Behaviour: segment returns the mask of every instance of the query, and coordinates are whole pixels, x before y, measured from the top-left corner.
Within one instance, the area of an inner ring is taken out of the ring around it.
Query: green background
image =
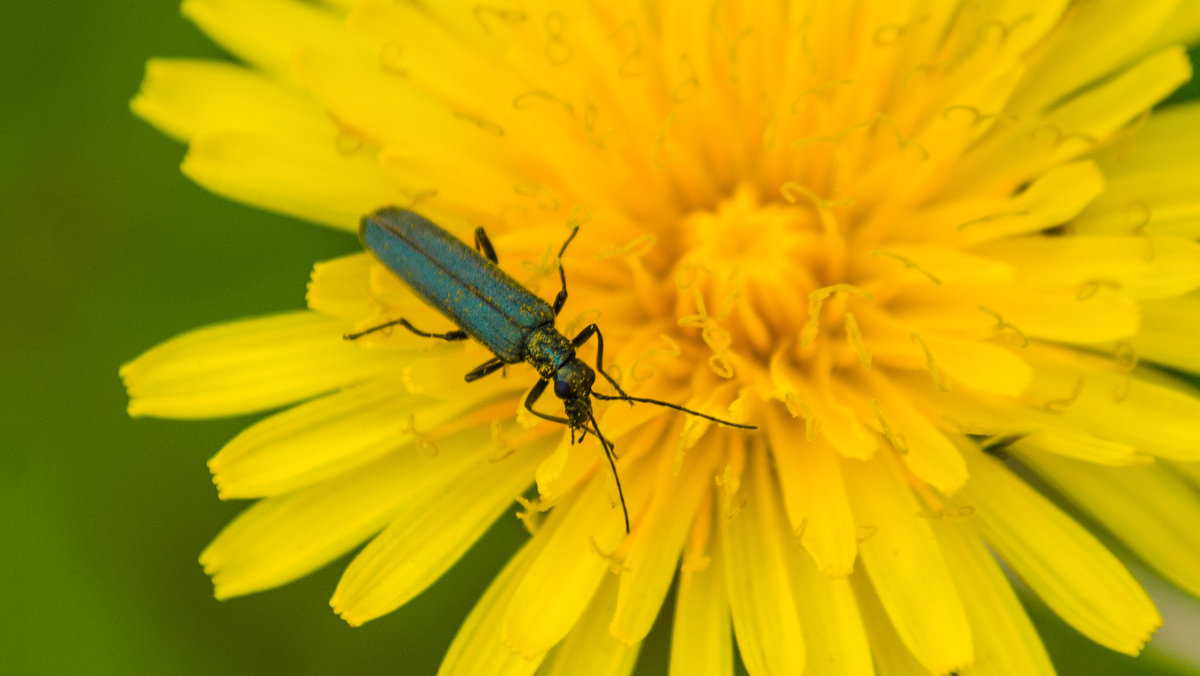
[[[201,549],[243,505],[218,502],[204,461],[248,422],[244,419],[197,422],[130,420],[117,367],[175,333],[217,321],[300,308],[311,264],[358,249],[352,237],[229,203],[190,184],[176,169],[185,150],[127,112],[147,59],[153,56],[222,56],[218,50],[181,17],[174,2],[6,4],[0,15],[0,224],[4,236],[0,248],[0,383],[3,460],[0,483],[0,674],[174,674],[433,673],[458,624],[524,535],[514,519],[504,519],[445,579],[399,611],[359,629],[348,628],[326,605],[344,561],[280,590],[218,603],[196,560]],[[1032,603],[1061,673],[1187,673],[1153,652],[1137,662],[1093,647]],[[666,673],[667,625],[660,621],[643,652],[638,674]],[[1178,602],[1196,616],[1195,601]]]

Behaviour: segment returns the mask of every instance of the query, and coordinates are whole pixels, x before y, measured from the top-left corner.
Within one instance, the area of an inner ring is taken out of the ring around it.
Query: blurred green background
[[[1,12],[0,205],[4,236],[0,251],[0,338],[4,447],[0,485],[0,674],[431,674],[473,602],[524,537],[515,519],[505,519],[443,581],[399,611],[359,629],[348,628],[326,605],[343,563],[277,591],[219,603],[196,560],[201,549],[242,506],[217,501],[204,461],[248,422],[243,419],[200,422],[130,420],[117,370],[120,364],[175,333],[217,321],[300,308],[311,264],[358,249],[353,238],[226,202],[191,185],[176,169],[185,150],[132,117],[126,104],[138,88],[145,60],[153,56],[224,57],[181,16],[175,2],[147,1],[122,3],[7,3]],[[1092,646],[1031,603],[1061,673],[1192,673],[1154,652],[1136,662]],[[660,621],[643,652],[638,674],[666,672],[667,625]],[[1193,600],[1168,601],[1158,593],[1159,602],[1200,616]]]

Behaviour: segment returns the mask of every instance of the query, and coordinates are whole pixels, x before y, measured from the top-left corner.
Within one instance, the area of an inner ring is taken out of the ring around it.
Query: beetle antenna
[[[606,400],[615,400],[653,404],[677,410],[702,418],[707,419],[725,425],[737,428],[753,430],[758,428],[754,426],[741,424],[718,418],[681,406],[667,402],[655,399],[634,397],[629,395],[619,396],[603,395],[592,390],[591,395],[599,399]]]
[[[609,463],[612,475],[615,481],[619,499],[623,513],[625,530],[626,534],[630,534],[630,525],[629,516],[621,484],[615,463],[616,456],[611,443],[601,434],[596,420],[593,413],[589,412],[589,417],[594,427],[589,431],[593,432],[600,441],[605,451],[605,455]]]

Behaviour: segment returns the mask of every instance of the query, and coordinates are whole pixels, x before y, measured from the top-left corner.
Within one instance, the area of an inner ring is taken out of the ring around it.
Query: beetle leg
[[[572,340],[573,347],[577,348],[581,346],[595,334],[597,341],[597,351],[595,365],[598,372],[624,397],[629,396],[613,378],[604,370],[602,365],[604,344],[602,335],[597,325],[593,323],[589,325],[579,332]]]
[[[483,227],[477,227],[474,234],[475,240],[475,248],[493,263],[498,264],[498,258],[493,246]]]
[[[472,382],[488,375],[504,367],[507,364],[498,358],[494,358],[477,367],[466,374],[464,379],[468,382]]]
[[[424,337],[437,338],[448,341],[460,341],[468,338],[468,334],[461,329],[444,333],[432,333],[423,331],[416,328],[405,319],[401,318],[384,323],[358,332],[343,335],[345,340],[355,340],[363,336],[398,325],[403,327],[415,334]]]
[[[571,425],[568,419],[541,413],[533,408],[534,404],[544,392],[549,380],[541,379],[532,387],[524,401],[525,408],[531,413],[543,419],[565,425],[572,429],[572,436],[574,428]]]
[[[559,314],[567,299],[568,294],[566,286],[565,273],[561,259],[567,248],[578,232],[578,226],[576,226],[561,247],[558,256],[558,267],[560,275],[561,289],[557,295],[553,304],[553,310],[555,317]]]

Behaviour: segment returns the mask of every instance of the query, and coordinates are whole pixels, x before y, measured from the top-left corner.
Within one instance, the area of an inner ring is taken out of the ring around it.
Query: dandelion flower
[[[1082,634],[1113,650],[1136,655],[1162,621],[1148,595],[1096,535],[1027,482],[1050,487],[1150,567],[1195,595],[1200,589],[1200,398],[1177,374],[1200,372],[1200,244],[1200,105],[1149,111],[1191,76],[1183,45],[1200,35],[1200,4],[1175,0],[1135,2],[599,2],[566,7],[540,2],[187,0],[183,12],[242,62],[152,60],[134,112],[189,146],[183,172],[218,195],[353,233],[363,215],[388,204],[417,211],[465,239],[484,226],[506,270],[546,299],[558,290],[556,248],[575,225],[581,232],[563,258],[571,295],[558,325],[566,336],[594,321],[604,329],[606,367],[628,391],[758,426],[749,434],[654,406],[595,402],[600,426],[615,443],[632,529],[627,537],[602,451],[520,408],[537,375],[523,365],[468,385],[460,376],[492,356],[480,344],[433,341],[400,331],[343,341],[343,334],[402,317],[430,332],[454,329],[367,252],[315,265],[304,310],[199,329],[161,344],[122,368],[133,415],[198,418],[278,409],[237,436],[209,463],[222,499],[257,499],[201,555],[221,599],[286,584],[362,545],[333,594],[333,609],[354,626],[396,609],[438,579],[495,520],[518,513],[532,534],[468,616],[442,667],[443,674],[627,673],[677,577],[670,660],[672,674],[731,673],[734,640],[749,673],[1051,673],[1052,667],[1000,564]]]

